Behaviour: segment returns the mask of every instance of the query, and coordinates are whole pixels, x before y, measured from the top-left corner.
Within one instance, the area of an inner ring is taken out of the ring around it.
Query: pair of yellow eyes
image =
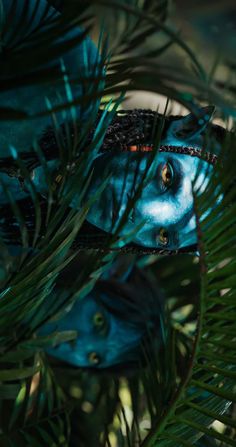
[[[102,312],[96,312],[93,317],[93,324],[95,327],[95,328],[99,329],[103,329],[106,325],[106,321],[105,317]]]
[[[168,231],[164,228],[161,228],[159,232],[158,238],[158,242],[162,244],[161,245],[165,246],[168,245],[169,241],[169,235]]]
[[[167,162],[162,169],[161,173],[161,177],[163,184],[166,188],[170,187],[173,181],[174,175],[173,169],[170,163]],[[167,246],[169,242],[169,235],[168,231],[164,228],[161,228],[158,235],[158,242],[162,244],[160,245]]]
[[[162,181],[165,187],[170,187],[173,181],[174,174],[173,169],[170,163],[167,162],[162,169],[161,174]]]

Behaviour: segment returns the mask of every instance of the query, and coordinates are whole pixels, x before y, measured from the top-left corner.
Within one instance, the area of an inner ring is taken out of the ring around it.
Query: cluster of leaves
[[[1,43],[1,69],[0,88],[2,92],[12,91],[16,86],[41,85],[48,82],[64,84],[68,102],[56,107],[49,105],[45,112],[35,113],[35,118],[51,115],[59,147],[58,158],[62,167],[63,183],[55,191],[42,149],[35,142],[34,149],[43,167],[48,184],[46,223],[42,237],[43,218],[40,201],[28,170],[16,149],[15,161],[28,183],[35,219],[32,247],[35,251],[29,251],[30,232],[16,200],[6,189],[12,209],[19,224],[24,251],[17,259],[10,256],[6,246],[1,242],[0,348],[1,356],[0,388],[1,408],[0,444],[4,446],[74,445],[93,445],[94,438],[88,438],[92,416],[87,397],[82,399],[78,389],[88,390],[94,381],[100,385],[94,396],[94,412],[99,411],[96,442],[108,446],[112,445],[111,433],[116,431],[118,445],[181,446],[200,445],[198,439],[205,435],[204,445],[236,445],[233,435],[236,426],[235,421],[224,413],[230,402],[235,402],[235,241],[235,189],[233,184],[235,160],[234,148],[235,134],[233,130],[223,149],[224,170],[218,166],[205,193],[195,199],[199,240],[201,289],[199,295],[196,283],[194,302],[189,299],[190,288],[185,290],[185,294],[177,287],[187,269],[191,287],[196,280],[199,269],[190,261],[177,262],[179,269],[173,281],[168,281],[177,270],[176,260],[163,260],[148,258],[137,260],[139,266],[146,269],[153,280],[156,273],[155,268],[160,272],[160,284],[166,291],[173,324],[163,352],[157,353],[149,360],[150,368],[138,372],[136,376],[126,378],[125,389],[129,390],[133,417],[130,423],[119,393],[124,387],[124,378],[105,378],[93,378],[89,374],[76,371],[72,382],[69,374],[56,374],[56,368],[50,368],[42,352],[45,348],[76,338],[75,332],[55,333],[48,337],[36,336],[37,329],[52,317],[63,313],[67,307],[90,291],[101,274],[106,271],[117,254],[96,252],[85,254],[84,266],[66,295],[54,292],[55,285],[60,274],[79,253],[71,251],[72,244],[86,216],[91,201],[64,216],[72,197],[79,191],[78,203],[82,203],[82,199],[89,184],[87,177],[112,115],[120,104],[120,100],[111,100],[112,113],[108,116],[106,106],[107,96],[140,89],[160,93],[193,110],[198,99],[217,104],[223,115],[235,117],[234,100],[235,91],[231,83],[215,84],[212,73],[210,78],[184,40],[165,22],[169,9],[169,2],[165,0],[122,1],[94,0],[83,2],[70,0],[66,2],[48,2],[60,7],[63,14],[46,22],[43,18],[38,29],[27,31],[32,19],[24,8],[17,32],[8,35],[8,40]],[[100,59],[92,72],[88,66],[86,75],[70,81],[57,70],[42,68],[44,64],[79,44],[90,30],[95,18],[105,16],[99,43]],[[82,155],[74,180],[70,183],[66,164],[74,162],[86,136],[95,123],[99,104],[106,107],[89,147]],[[175,70],[161,62],[161,56],[177,45],[191,64],[191,76],[189,70]],[[22,110],[0,107],[0,120],[31,120],[22,103]],[[74,125],[75,138],[64,140],[57,119],[59,113]],[[94,105],[89,122],[79,122],[75,112],[76,105]],[[76,410],[71,437],[69,416],[72,410],[68,397],[61,391],[74,382],[70,394],[76,399]],[[84,27],[84,33],[64,44],[60,39],[67,31],[78,25]],[[184,304],[193,304],[193,312],[181,321],[176,321],[176,312]],[[222,199],[203,222],[199,218],[211,205],[215,190]],[[148,50],[142,43],[154,34],[163,43],[154,50]],[[83,82],[85,89],[81,97],[73,99],[71,87],[77,82]],[[15,12],[14,3],[7,22],[1,21],[1,34],[8,29]],[[149,421],[147,438],[140,428],[140,420],[145,418]],[[78,414],[86,429],[75,437]],[[209,425],[216,420],[225,425],[221,433]],[[197,322],[196,333],[183,328],[189,322]],[[107,21],[103,10],[115,13],[117,20]],[[114,429],[115,417],[119,418],[118,428]],[[165,284],[174,285],[175,289],[169,291]],[[65,378],[65,383],[59,384],[59,378]],[[35,2],[35,14],[40,2]],[[100,189],[106,187],[106,180]],[[236,67],[231,63],[231,71]]]
[[[4,403],[1,414],[1,426],[5,428],[1,435],[1,444],[3,447],[8,446],[43,445],[41,444],[64,446],[67,442],[70,435],[69,408],[61,390],[58,386],[50,369],[40,356],[36,354],[33,366],[22,366],[22,362],[19,364],[18,369],[14,369],[15,357],[13,362],[9,357],[8,370],[1,370],[1,398]],[[22,355],[18,356],[21,360]]]
[[[174,397],[171,405],[156,426],[146,439],[146,445],[172,446],[177,445],[190,446],[203,434],[207,436],[208,440],[219,441],[219,445],[234,445],[235,422],[234,418],[223,414],[230,405],[235,402],[235,306],[234,289],[235,237],[234,233],[235,195],[233,167],[235,160],[235,154],[233,150],[235,138],[234,129],[223,147],[222,155],[224,162],[224,170],[219,165],[212,176],[208,187],[201,197],[196,197],[196,214],[198,218],[198,234],[199,240],[201,288],[197,331],[194,346],[186,374]],[[214,194],[217,204],[210,215],[200,222],[200,217],[211,205],[211,201]],[[221,432],[210,426],[213,420],[220,421],[224,426]]]

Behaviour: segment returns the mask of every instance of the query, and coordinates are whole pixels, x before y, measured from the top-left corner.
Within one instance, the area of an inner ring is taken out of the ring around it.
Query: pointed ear
[[[204,131],[210,120],[215,110],[215,106],[208,106],[199,109],[195,114],[191,113],[187,115],[182,118],[175,120],[171,123],[168,131],[172,136],[178,139],[188,139],[198,135]]]

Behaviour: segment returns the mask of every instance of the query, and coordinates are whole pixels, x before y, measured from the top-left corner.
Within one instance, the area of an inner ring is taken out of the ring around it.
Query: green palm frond
[[[98,278],[106,271],[117,256],[117,252],[71,252],[72,245],[91,205],[92,200],[80,206],[90,179],[88,175],[109,123],[124,97],[116,95],[134,90],[146,90],[162,94],[193,110],[198,100],[217,104],[222,115],[235,118],[235,87],[234,83],[235,63],[222,61],[222,67],[228,65],[231,71],[229,80],[219,81],[207,73],[195,53],[166,19],[170,10],[169,1],[123,1],[93,0],[89,2],[65,2],[63,15],[50,14],[46,5],[40,23],[31,27],[40,2],[36,0],[34,10],[22,9],[18,29],[12,33],[10,24],[15,13],[14,1],[8,20],[1,16],[1,68],[0,91],[10,95],[16,87],[31,86],[38,87],[50,83],[60,88],[61,96],[57,104],[47,100],[44,110],[34,112],[35,122],[23,107],[0,106],[0,121],[26,122],[26,129],[43,116],[51,120],[58,147],[57,166],[63,181],[56,188],[42,148],[35,140],[31,142],[44,174],[49,193],[43,204],[36,191],[25,159],[18,147],[11,148],[14,167],[21,172],[27,185],[36,225],[30,229],[18,203],[1,180],[9,199],[9,206],[19,227],[23,252],[13,260],[5,244],[1,241],[0,340],[0,376],[1,422],[0,443],[3,447],[51,445],[76,447],[78,439],[70,435],[70,416],[73,407],[75,421],[83,421],[87,437],[83,445],[92,446],[91,421],[95,421],[96,446],[113,447],[111,435],[115,433],[118,447],[136,445],[165,447],[236,446],[234,436],[236,425],[229,405],[236,400],[235,285],[235,152],[235,131],[231,132],[221,155],[223,170],[219,165],[206,191],[195,199],[198,228],[200,262],[160,259],[155,256],[137,259],[137,265],[145,269],[154,282],[158,270],[160,283],[166,294],[171,321],[168,330],[165,325],[164,351],[154,353],[147,361],[148,367],[139,369],[137,376],[116,378],[92,377],[90,373],[64,370],[58,375],[56,366],[49,367],[42,352],[47,347],[74,340],[78,334],[74,331],[56,332],[49,337],[36,335],[37,330],[48,320],[63,316],[67,307],[90,292]],[[95,20],[104,16],[98,47],[100,55],[92,68],[85,63],[83,75],[68,79],[66,66],[62,62],[56,67],[44,68],[53,58],[59,60],[69,50],[84,42]],[[59,276],[77,256],[85,264],[67,290],[59,291],[56,287]],[[185,55],[188,65],[178,70],[161,58],[174,48]],[[145,175],[136,196],[132,197],[123,218],[123,225],[147,180]],[[90,107],[91,112],[85,121],[77,116],[78,104],[85,110]],[[95,128],[93,139],[77,161],[77,156],[90,133]],[[114,247],[128,241],[131,235],[118,239],[111,238],[107,244]],[[79,208],[65,213],[76,192]],[[88,390],[90,386],[98,386],[91,409]],[[201,217],[222,194],[222,199],[202,222]],[[158,48],[153,49],[147,42],[157,35],[159,39]],[[67,167],[75,163],[78,169],[72,179]],[[78,83],[83,85],[83,91],[77,95],[73,89]],[[128,393],[129,405],[121,399],[122,390]],[[97,122],[97,113],[100,105],[104,106],[103,114]],[[192,305],[182,319],[180,309]],[[59,383],[67,391],[72,376],[72,384],[66,397]],[[77,35],[72,34],[78,25],[84,29]],[[108,179],[104,179],[98,194],[106,187]],[[107,20],[108,12],[114,12],[115,19]],[[61,120],[67,123],[63,134],[60,124]],[[66,43],[59,40],[71,31]],[[214,421],[220,421],[222,430],[218,431]],[[128,415],[127,406],[132,412],[131,422]],[[71,136],[71,125],[74,131],[74,140]],[[199,294],[198,277],[201,281]],[[182,282],[187,285],[183,291]]]
[[[47,365],[43,363],[43,359],[37,355],[35,358],[35,367],[22,367],[21,370],[9,370],[6,375],[5,380],[9,381],[19,380],[18,384],[11,384],[1,385],[1,399],[5,398],[4,413],[2,423],[4,429],[0,435],[0,442],[2,447],[12,447],[30,445],[36,447],[40,445],[51,445],[66,446],[70,431],[70,425],[68,415],[70,410],[67,406],[62,392],[55,382],[53,375]],[[3,371],[1,373],[1,380],[4,380]]]

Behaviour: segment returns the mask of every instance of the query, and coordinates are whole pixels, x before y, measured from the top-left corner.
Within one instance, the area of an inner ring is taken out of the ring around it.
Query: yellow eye
[[[106,322],[104,315],[100,312],[96,312],[93,317],[93,322],[94,326],[96,326],[98,328],[103,328]]]
[[[94,351],[92,353],[91,351],[88,355],[88,357],[89,363],[95,365],[100,363],[100,358],[98,354]]]
[[[169,241],[169,236],[168,232],[165,228],[161,228],[159,234],[159,241],[160,241],[162,245],[167,245]]]
[[[173,174],[174,176],[173,170],[170,164],[168,163],[166,163],[163,168],[161,174],[162,180],[164,185],[166,186],[170,186],[173,180]]]

